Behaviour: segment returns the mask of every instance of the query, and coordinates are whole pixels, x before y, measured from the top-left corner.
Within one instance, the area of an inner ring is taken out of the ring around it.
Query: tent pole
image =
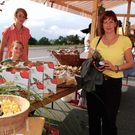
[[[127,17],[125,30],[125,35],[129,34],[128,33],[128,31],[129,19],[131,6],[131,0],[128,0],[127,15]]]
[[[123,22],[122,33],[124,37],[125,33],[124,35],[125,31],[125,29],[124,31],[125,25],[125,17],[123,18]]]
[[[98,0],[94,0],[93,2],[93,6],[92,19],[91,33],[90,39],[90,43],[95,36],[96,32],[97,16],[98,12],[97,13],[98,9]]]

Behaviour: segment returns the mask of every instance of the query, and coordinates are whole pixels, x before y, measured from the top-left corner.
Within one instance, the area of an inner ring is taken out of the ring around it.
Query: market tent
[[[93,6],[94,0],[32,0],[30,1],[34,1],[36,2],[45,4],[47,1],[47,6],[50,7],[64,11],[76,14],[82,16],[90,18],[92,18]],[[103,5],[103,7],[108,10],[109,9],[122,5],[128,3],[128,0],[98,0],[98,5],[99,7],[102,3]],[[126,16],[126,14],[118,14],[118,16]],[[131,1],[135,3],[135,0],[131,0]],[[135,18],[135,15],[134,16]]]
[[[64,11],[79,15],[85,17],[91,18],[92,20],[92,21],[91,37],[91,41],[95,36],[97,20],[98,10],[101,5],[107,10],[121,5],[126,4],[128,3],[127,12],[127,14],[118,14],[116,13],[117,16],[122,17],[127,17],[126,24],[126,30],[125,34],[127,34],[127,28],[129,20],[129,17],[135,17],[135,14],[132,14],[131,16],[130,12],[131,2],[135,3],[135,0],[30,0],[32,1],[36,1],[34,2],[46,4],[47,2],[47,6],[50,7]]]

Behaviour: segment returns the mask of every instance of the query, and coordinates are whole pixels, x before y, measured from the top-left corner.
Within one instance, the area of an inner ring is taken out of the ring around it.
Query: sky
[[[42,39],[40,38],[45,37],[49,39],[49,40],[54,39],[58,39],[60,35],[61,36],[65,37],[68,35],[76,35],[76,34],[82,38],[86,35],[79,30],[83,29],[88,28],[89,22],[90,24],[92,20],[89,18],[88,18],[73,14],[62,11],[48,7],[45,5],[41,4],[28,0],[6,0],[5,5],[0,5],[0,9],[2,9],[2,12],[0,12],[0,41],[1,39],[3,30],[7,27],[11,26],[14,21],[14,13],[17,8],[23,8],[27,11],[28,15],[28,19],[25,21],[24,26],[30,29],[30,32],[31,36],[37,40]],[[126,14],[127,12],[127,6],[126,4],[124,5],[116,8],[110,9],[112,10],[116,13],[122,14]],[[135,14],[135,8],[133,8],[133,6],[135,7],[135,3],[132,3],[131,5],[131,9],[130,13],[133,14]],[[134,24],[135,24],[135,18],[130,18],[131,25]],[[118,20],[121,20],[123,24],[123,22],[124,18],[122,17],[118,17]],[[4,0],[0,0],[1,3]]]

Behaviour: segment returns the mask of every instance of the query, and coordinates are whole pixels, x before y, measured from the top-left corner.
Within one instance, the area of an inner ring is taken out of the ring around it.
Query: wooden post
[[[98,0],[94,0],[93,2],[93,6],[92,19],[91,33],[90,39],[90,43],[95,36],[96,30],[97,21],[97,17],[98,11],[97,13],[98,7]]]
[[[125,35],[129,34],[128,33],[128,25],[130,13],[131,4],[131,0],[128,0],[128,4],[127,13],[127,18],[126,22]]]
[[[125,34],[125,16],[123,19],[123,28],[122,26],[123,33],[123,37]]]

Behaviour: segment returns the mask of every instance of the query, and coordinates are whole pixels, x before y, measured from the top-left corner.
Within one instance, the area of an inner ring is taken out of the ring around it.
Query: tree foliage
[[[29,40],[28,44],[31,45],[69,45],[76,44],[76,45],[80,44],[84,44],[84,42],[83,38],[80,38],[77,34],[75,35],[69,35],[65,37],[61,36],[60,35],[58,39],[53,39],[49,40],[48,38],[44,37],[43,37],[38,41],[34,38],[31,36],[31,38]]]
[[[81,40],[80,40],[78,35],[77,34],[74,36],[75,35],[71,35],[67,36],[67,43],[70,44],[77,44],[81,43]]]
[[[28,44],[31,45],[36,45],[38,42],[36,39],[31,36],[31,38],[29,40]]]
[[[41,45],[50,45],[49,39],[45,37],[43,37],[39,40],[38,44]]]

